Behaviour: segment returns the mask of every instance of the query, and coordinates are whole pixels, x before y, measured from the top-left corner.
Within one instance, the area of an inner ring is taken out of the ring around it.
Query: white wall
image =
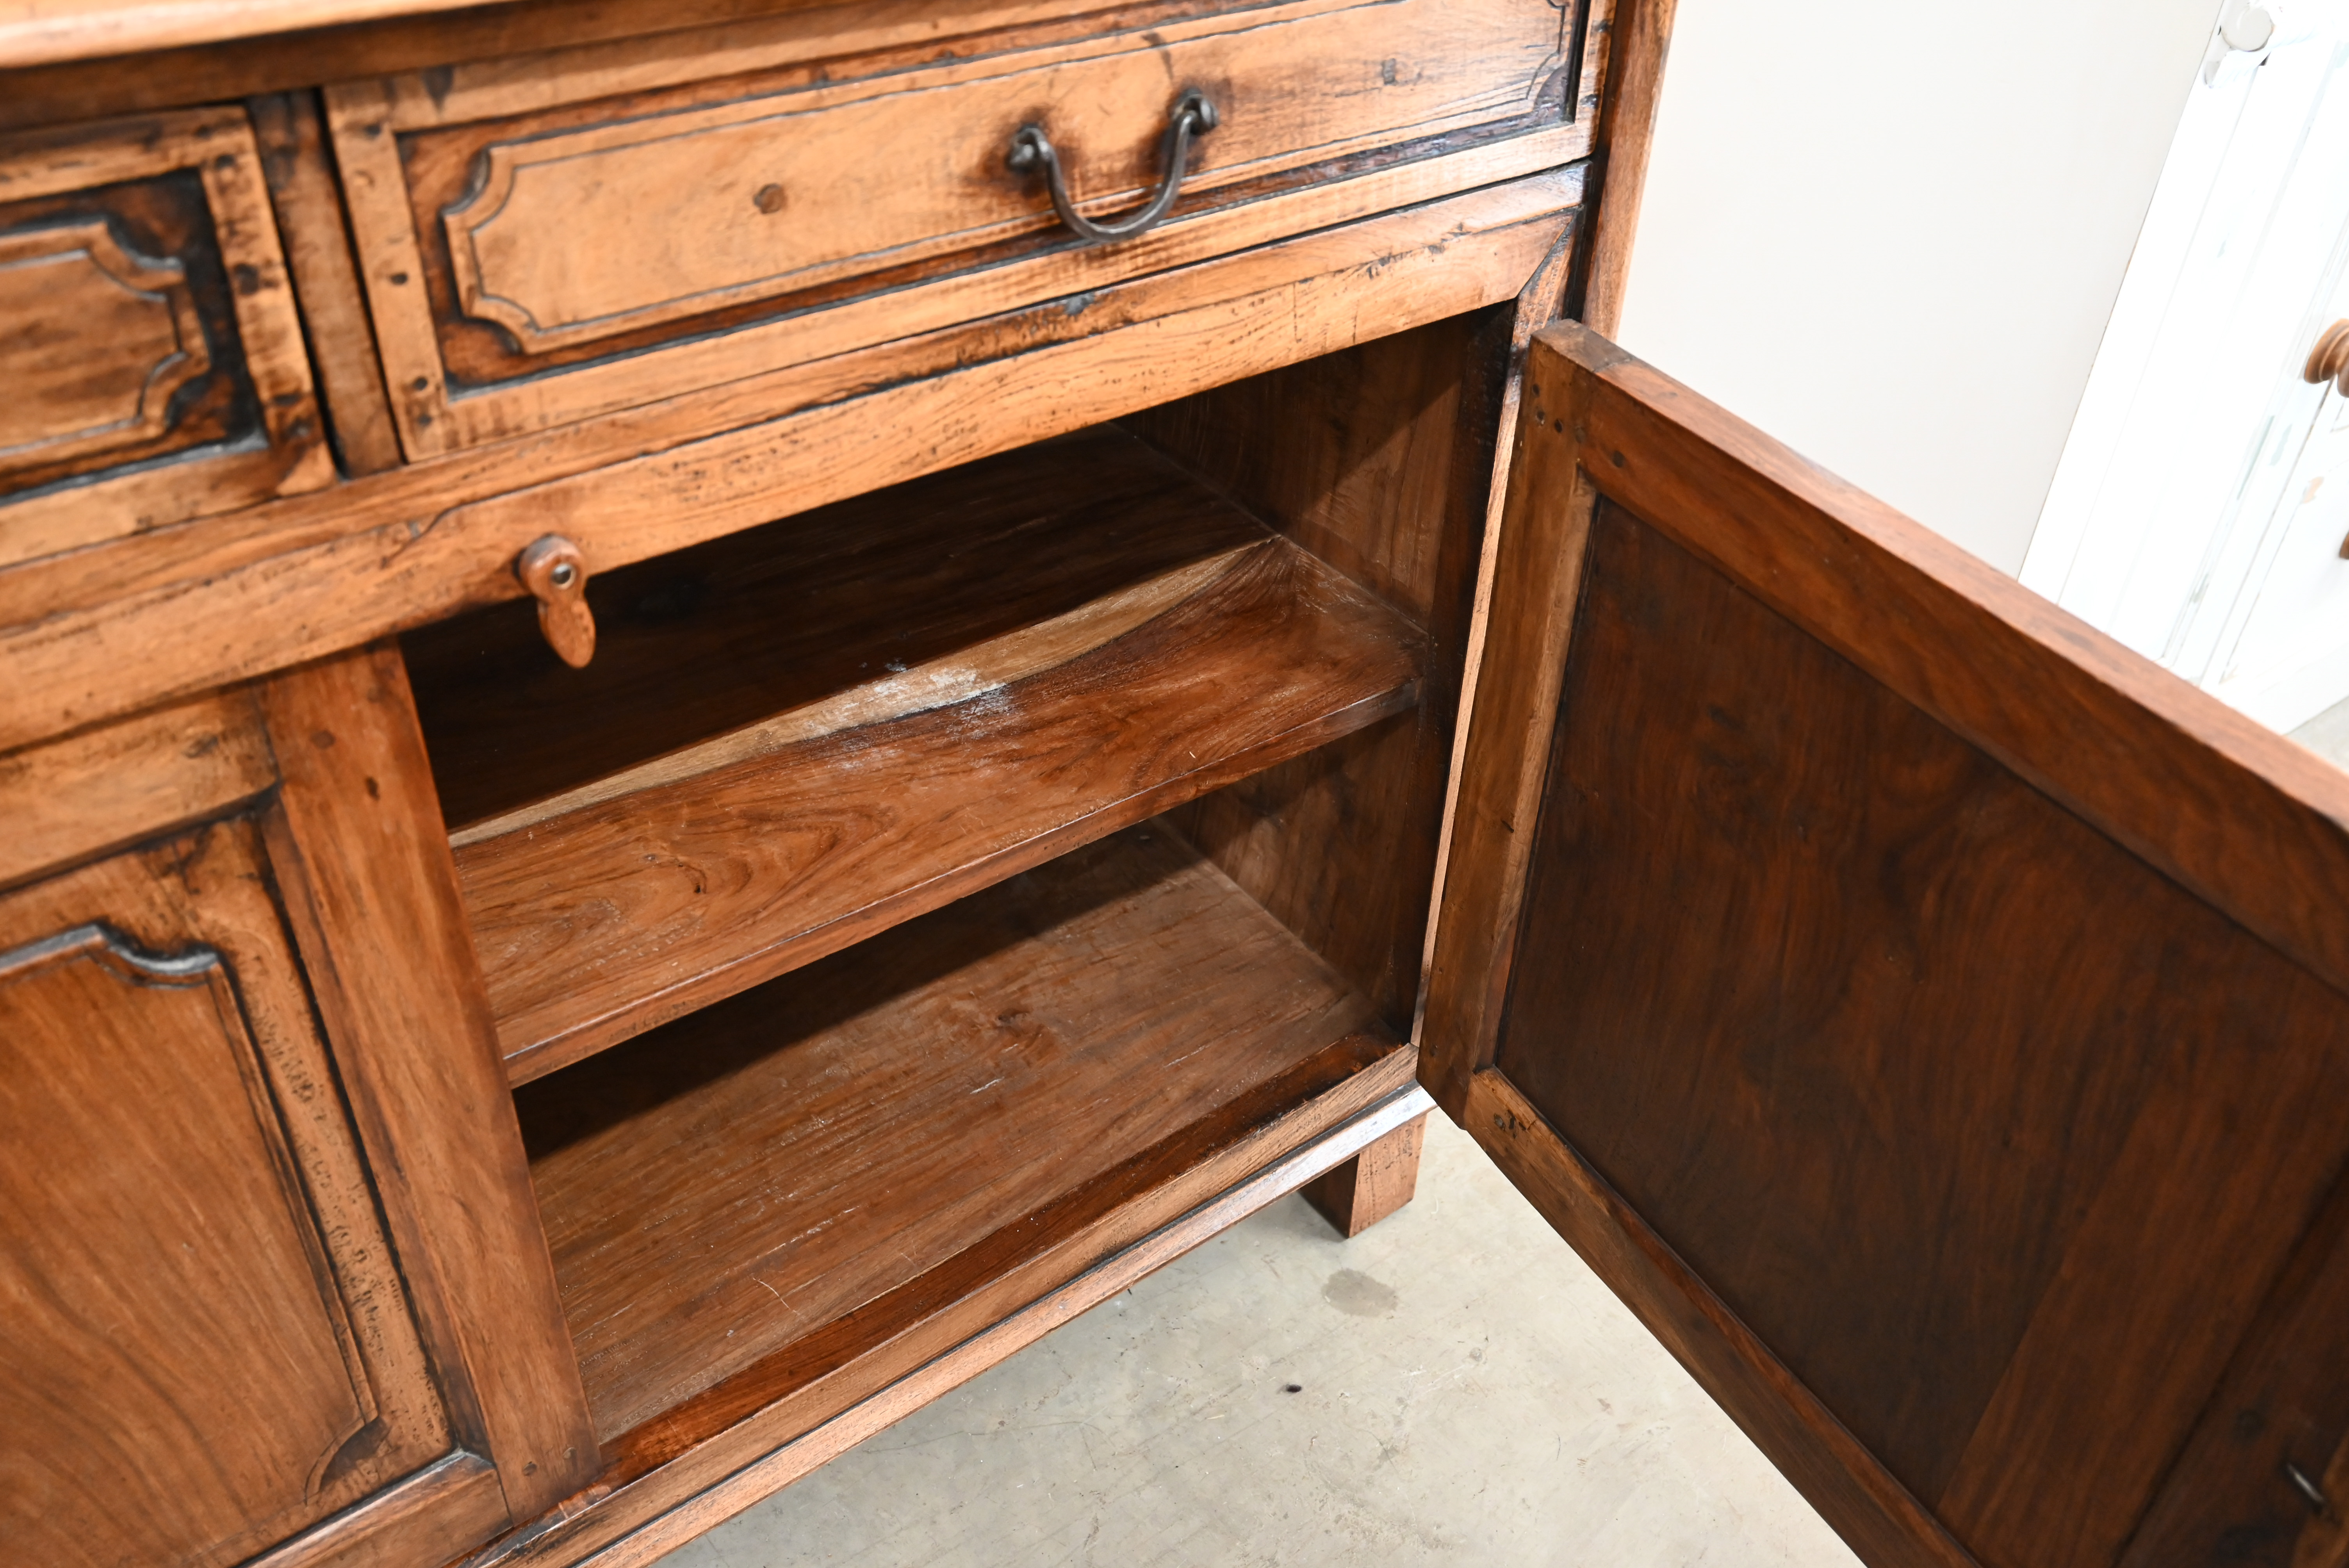
[[[2216,0],[2053,0],[2036,6],[1955,4],[1949,0],[1812,0],[1794,7],[1749,0],[1680,0],[1619,337],[1633,352],[2010,573],[2019,570],[2168,147],[2217,15]]]

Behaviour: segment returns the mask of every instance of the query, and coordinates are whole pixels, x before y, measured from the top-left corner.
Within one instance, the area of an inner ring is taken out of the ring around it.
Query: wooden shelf
[[[587,671],[567,671],[540,644],[528,605],[508,606],[409,636],[406,649],[509,1072],[523,1082],[1094,839],[1404,709],[1416,701],[1425,639],[1410,622],[1129,437],[1097,429],[787,521],[591,583],[604,640]]]
[[[534,1179],[595,1418],[621,1482],[756,1416],[769,1446],[805,1430],[1411,1084],[1413,1053],[1380,1031],[1364,999],[1161,820],[1136,826],[515,1092]]]

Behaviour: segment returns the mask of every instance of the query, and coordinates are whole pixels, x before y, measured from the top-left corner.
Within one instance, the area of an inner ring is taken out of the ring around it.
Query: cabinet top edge
[[[586,0],[0,0],[0,72],[90,64],[131,57],[357,27],[488,22],[509,15],[607,11]],[[714,9],[719,20],[804,9],[823,0],[734,0],[717,6],[687,5],[678,8],[678,20],[659,20],[651,11],[624,32],[653,34],[691,26]],[[609,24],[592,29],[597,37],[610,35]]]
[[[0,69],[57,65],[150,51],[244,40],[271,34],[408,17],[482,6],[482,0],[0,0]]]

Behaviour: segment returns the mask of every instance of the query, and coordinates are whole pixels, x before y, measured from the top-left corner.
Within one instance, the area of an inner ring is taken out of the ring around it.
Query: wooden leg
[[[1307,1184],[1302,1190],[1309,1202],[1346,1237],[1351,1238],[1405,1205],[1413,1197],[1426,1117],[1423,1115],[1363,1148],[1361,1152]]]

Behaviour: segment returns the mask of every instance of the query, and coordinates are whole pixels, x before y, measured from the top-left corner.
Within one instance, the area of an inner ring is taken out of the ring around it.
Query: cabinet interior
[[[1419,960],[1509,337],[1506,309],[1456,318],[595,578],[596,659],[574,672],[545,649],[526,601],[410,633],[403,645],[598,1435],[624,1480],[760,1411],[802,1431],[1409,1083]]]

